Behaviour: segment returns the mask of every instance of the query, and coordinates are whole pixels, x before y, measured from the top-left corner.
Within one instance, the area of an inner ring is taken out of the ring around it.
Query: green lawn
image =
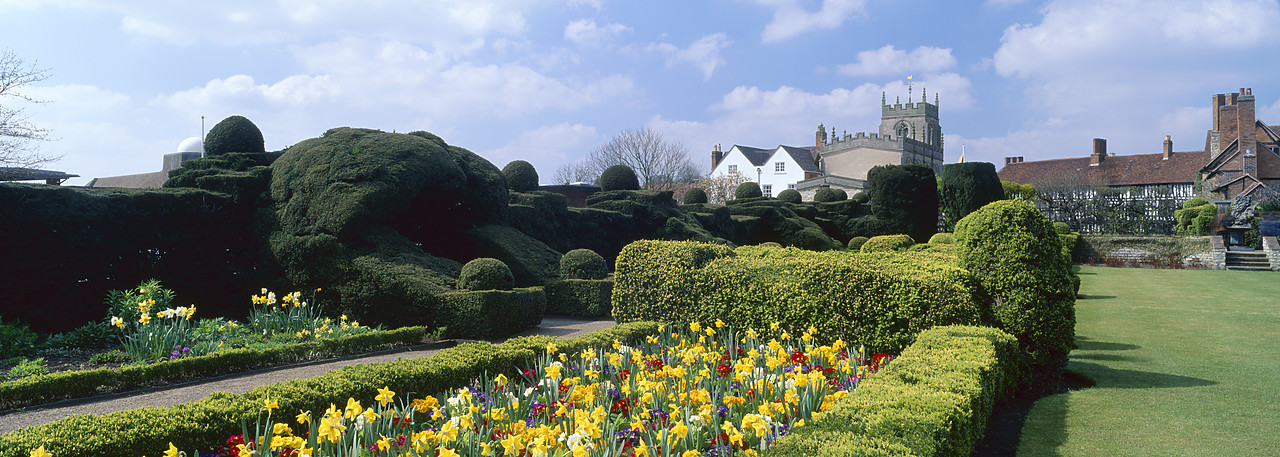
[[[1095,387],[1043,398],[1035,403],[1022,429],[1018,456],[1184,455],[1189,456],[1280,456],[1280,273],[1260,272],[1134,269],[1082,267],[1080,298],[1076,304],[1078,349],[1072,352],[1068,369],[1097,381]]]

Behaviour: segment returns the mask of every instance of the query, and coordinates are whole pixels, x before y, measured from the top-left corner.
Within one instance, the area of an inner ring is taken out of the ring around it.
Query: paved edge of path
[[[431,356],[443,349],[474,340],[448,340],[440,342],[355,355],[259,369],[190,381],[155,386],[137,390],[66,400],[39,405],[0,415],[0,435],[31,426],[53,422],[78,414],[102,414],[145,407],[167,407],[202,399],[214,392],[246,393],[256,387],[288,380],[313,378],[343,367]],[[615,326],[613,320],[591,320],[551,316],[544,318],[539,326],[512,336],[544,335],[565,338],[575,337]]]

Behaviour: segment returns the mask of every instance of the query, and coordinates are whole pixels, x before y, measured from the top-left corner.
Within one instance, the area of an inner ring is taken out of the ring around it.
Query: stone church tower
[[[943,138],[938,116],[938,98],[935,92],[935,102],[931,104],[927,102],[927,94],[923,89],[921,103],[909,103],[905,105],[898,103],[891,105],[887,104],[882,92],[882,120],[879,130],[880,137],[891,139],[907,138],[921,143],[928,148],[941,152],[943,148]]]

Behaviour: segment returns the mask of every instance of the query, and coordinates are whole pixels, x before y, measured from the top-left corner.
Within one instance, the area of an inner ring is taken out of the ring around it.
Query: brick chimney
[[[1173,153],[1173,144],[1170,135],[1166,135],[1166,137],[1163,143],[1163,160],[1167,160],[1170,159]]]
[[[713,147],[712,156],[712,162],[711,167],[713,171],[724,158],[724,154],[719,144],[717,144]]]
[[[1238,106],[1236,111],[1238,127],[1238,149],[1243,153],[1243,172],[1257,177],[1257,156],[1255,104],[1255,100],[1250,88],[1241,88],[1237,102]]]
[[[1103,162],[1107,156],[1106,145],[1106,139],[1102,138],[1093,138],[1093,152],[1090,157],[1090,166],[1096,166]]]

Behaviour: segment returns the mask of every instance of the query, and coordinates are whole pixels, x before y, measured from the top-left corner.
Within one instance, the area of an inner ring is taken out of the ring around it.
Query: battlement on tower
[[[922,101],[922,102],[902,104],[898,103],[891,105],[886,104],[882,105],[882,118],[914,117],[919,116],[926,116],[936,118],[938,117],[938,105]]]

